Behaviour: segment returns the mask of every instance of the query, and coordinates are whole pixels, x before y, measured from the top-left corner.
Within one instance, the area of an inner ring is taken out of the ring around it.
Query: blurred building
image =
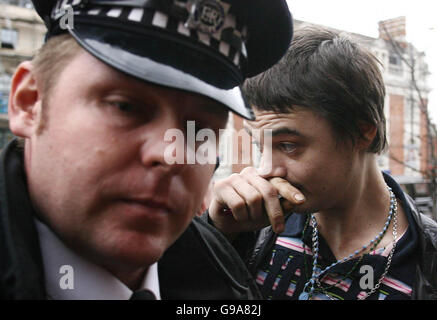
[[[31,59],[37,49],[42,46],[45,32],[45,27],[43,23],[32,7],[31,1],[23,0],[1,0],[0,5],[0,150],[13,136],[8,129],[7,109],[11,79],[15,69],[22,61]]]
[[[386,112],[388,117],[388,127],[390,150],[381,160],[382,166],[389,170],[399,181],[407,183],[421,180],[424,176],[424,172],[428,170],[430,153],[428,140],[429,134],[426,116],[428,95],[431,89],[427,83],[429,73],[425,53],[419,51],[412,45],[406,42],[406,25],[405,16],[400,18],[383,21],[379,24],[380,35],[378,40],[374,42],[371,48],[374,54],[384,63],[384,74],[387,90]]]
[[[2,0],[1,3],[2,4],[7,4],[22,7],[29,8],[29,9],[33,8],[33,5],[31,0]]]
[[[428,114],[428,97],[431,90],[428,80],[429,72],[425,53],[417,50],[412,44],[406,41],[407,29],[405,16],[379,22],[379,37],[375,39],[355,35],[359,41],[369,48],[382,64],[382,70],[386,87],[386,99],[385,110],[387,121],[387,128],[389,147],[388,152],[379,157],[379,164],[381,168],[391,174],[417,202],[423,212],[430,215],[432,204],[430,194],[429,173],[433,168],[432,163],[434,158],[431,152],[435,131],[430,129]]]

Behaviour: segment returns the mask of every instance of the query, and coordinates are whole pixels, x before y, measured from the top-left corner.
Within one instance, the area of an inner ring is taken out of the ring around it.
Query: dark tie
[[[142,290],[135,291],[132,295],[129,300],[156,300],[156,297],[152,291],[146,289],[142,289]]]

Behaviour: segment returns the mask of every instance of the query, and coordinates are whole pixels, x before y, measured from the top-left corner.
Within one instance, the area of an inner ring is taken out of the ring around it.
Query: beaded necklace
[[[326,290],[328,290],[336,286],[350,276],[355,270],[358,266],[362,260],[363,256],[361,256],[354,265],[348,273],[342,278],[336,281],[335,283],[330,285],[326,287],[322,287],[322,285],[317,279],[317,283],[321,290],[317,289],[316,290],[321,292],[330,297]],[[309,277],[312,275],[308,275],[309,268],[308,267],[305,250],[304,250],[303,254],[304,266],[304,273],[305,277]],[[305,232],[310,220],[311,216],[312,215],[308,215],[308,218],[305,224],[305,226],[302,233],[302,242],[304,242],[305,236]],[[374,247],[376,247],[379,242],[375,243]]]
[[[324,287],[321,282],[317,278],[316,282],[319,288],[314,289],[316,292],[320,292],[324,294],[330,298],[333,299],[328,291],[329,290],[334,287],[335,287],[350,276],[356,269],[360,264],[363,259],[364,255],[361,255],[360,257],[353,266],[348,272],[348,273],[334,283],[330,285]],[[307,276],[308,272],[308,266],[305,251],[304,252],[304,275]],[[374,243],[369,249],[370,252],[374,251],[382,239],[382,237],[379,241]],[[302,234],[302,239],[304,239],[304,236],[305,230],[308,224],[311,217],[309,216]]]
[[[387,219],[382,231],[373,239],[371,240],[369,244],[365,245],[359,250],[354,251],[352,254],[333,263],[324,269],[317,272],[317,266],[319,251],[318,229],[316,220],[314,214],[311,214],[309,223],[310,221],[313,227],[312,240],[313,262],[312,274],[311,277],[305,285],[303,291],[299,296],[299,300],[310,300],[316,289],[316,285],[320,284],[319,280],[322,275],[325,274],[335,266],[345,262],[365,252],[368,248],[368,247],[375,248],[376,244],[380,242],[387,230],[392,219],[394,220],[393,237],[393,247],[388,258],[386,267],[383,274],[379,280],[378,283],[364,298],[366,298],[378,289],[390,266],[396,243],[397,231],[397,203],[396,198],[391,188],[387,185],[390,195],[390,208]],[[309,286],[309,292],[306,291]]]

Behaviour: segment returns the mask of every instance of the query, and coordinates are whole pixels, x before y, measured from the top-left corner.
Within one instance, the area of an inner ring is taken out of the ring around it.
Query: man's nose
[[[144,167],[158,169],[173,173],[175,173],[183,169],[186,165],[186,139],[183,128],[175,121],[168,119],[157,119],[153,125],[145,128],[145,139],[141,146],[140,153],[141,161]]]

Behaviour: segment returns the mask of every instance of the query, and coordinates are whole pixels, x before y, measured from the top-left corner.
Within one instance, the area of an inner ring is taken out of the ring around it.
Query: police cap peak
[[[34,0],[35,9],[44,21],[48,29],[47,38],[67,31],[89,52],[102,61],[123,72],[140,79],[156,84],[197,93],[218,101],[244,118],[253,119],[253,113],[242,97],[239,85],[246,79],[267,70],[285,54],[291,40],[293,31],[292,18],[285,0],[90,0],[50,0],[46,1]],[[73,21],[72,26],[64,22],[69,18]]]

